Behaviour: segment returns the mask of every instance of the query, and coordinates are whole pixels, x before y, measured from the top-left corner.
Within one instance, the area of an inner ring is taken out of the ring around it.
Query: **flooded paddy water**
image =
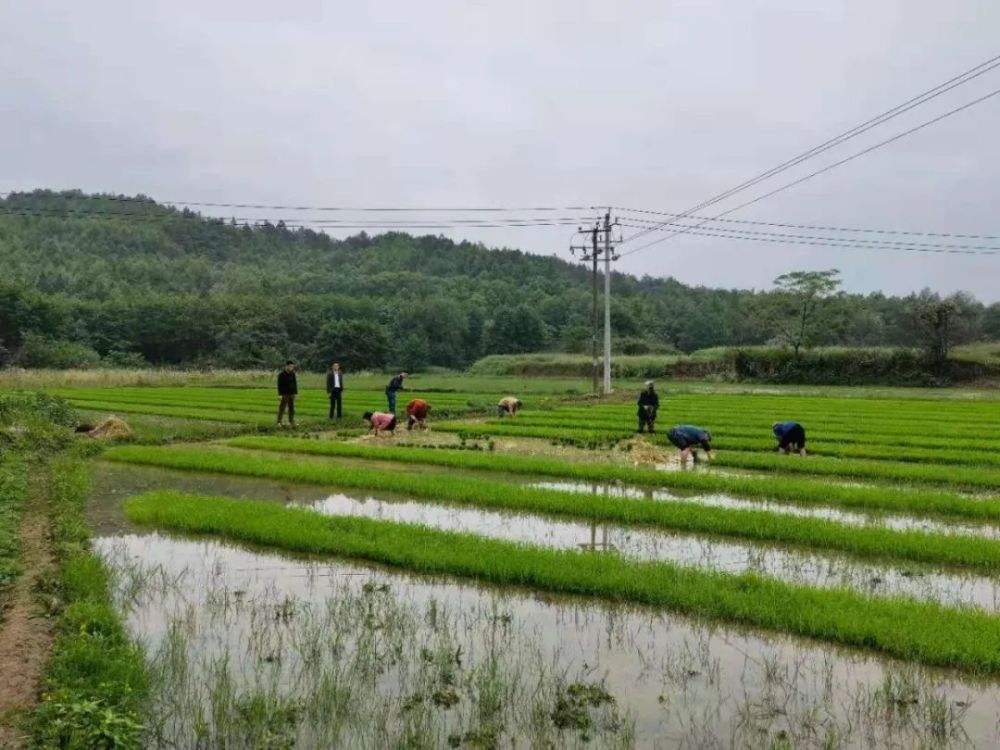
[[[226,735],[265,746],[448,746],[489,747],[494,744],[674,747],[834,747],[995,746],[1000,740],[1000,687],[946,671],[919,668],[857,652],[770,634],[706,625],[664,612],[409,575],[363,564],[289,556],[208,540],[169,536],[132,528],[121,518],[121,501],[139,491],[168,488],[307,505],[320,511],[420,523],[549,546],[613,546],[618,554],[779,574],[784,565],[821,575],[800,553],[656,532],[432,505],[395,498],[330,494],[314,487],[250,479],[98,464],[90,511],[96,547],[117,573],[115,589],[132,633],[146,644],[154,665],[155,745],[189,747]],[[845,560],[826,557],[830,584],[844,573]],[[957,596],[976,602],[978,583]]]

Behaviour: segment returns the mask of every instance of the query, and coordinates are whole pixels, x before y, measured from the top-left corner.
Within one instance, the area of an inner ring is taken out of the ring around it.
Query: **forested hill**
[[[99,358],[114,364],[199,364],[240,367],[268,366],[290,356],[316,368],[335,356],[358,368],[390,364],[416,369],[425,365],[463,366],[483,354],[559,349],[582,350],[589,340],[590,288],[586,269],[562,260],[435,237],[390,233],[373,237],[363,234],[340,241],[310,230],[271,225],[250,228],[159,205],[150,199],[36,191],[0,199],[0,358],[25,364],[93,364]],[[763,343],[775,335],[757,309],[765,294],[688,287],[673,280],[615,275],[613,328],[621,348],[633,352]],[[838,316],[822,343],[891,344],[907,342],[905,299],[840,295]]]

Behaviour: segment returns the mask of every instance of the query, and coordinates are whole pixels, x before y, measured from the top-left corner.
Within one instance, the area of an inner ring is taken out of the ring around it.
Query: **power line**
[[[683,233],[698,236],[765,242],[776,244],[796,244],[870,250],[896,250],[901,251],[968,255],[1000,255],[1000,249],[980,250],[952,249],[959,246],[939,245],[927,245],[898,246],[879,244],[859,244],[857,240],[821,237],[813,238],[803,235],[790,235],[786,237],[779,235],[772,236],[767,233],[748,234],[733,230],[729,233],[693,229]],[[622,226],[627,226],[639,229],[638,225],[623,223]]]
[[[906,130],[831,164],[729,209],[696,225],[700,226],[756,203],[865,155],[983,102],[999,94],[1000,88]],[[686,233],[687,230],[679,230],[668,235],[623,253],[622,256],[630,255],[671,238],[676,235]],[[649,227],[631,238],[654,231],[670,224],[669,222],[656,227]]]
[[[1000,240],[1000,235],[987,235],[963,233],[945,232],[916,231],[876,228],[867,228],[802,224],[768,221],[727,218],[716,218],[699,215],[685,215],[677,213],[644,209],[621,207],[612,207],[617,210],[635,214],[646,214],[666,216],[679,220],[684,218],[697,221],[730,223],[793,229],[802,229],[816,231],[835,231],[849,233],[870,233],[884,235],[899,235],[967,239]],[[627,217],[634,221],[641,221],[658,224],[662,222],[639,219],[634,217]]]
[[[330,206],[208,202],[176,200],[159,200],[121,196],[100,195],[91,197],[83,196],[67,196],[56,193],[55,197],[71,200],[97,200],[132,203],[149,206],[188,206],[212,208],[238,208],[245,209],[338,212],[499,212],[532,211],[546,212],[553,211],[588,211],[593,210],[588,206],[537,206],[515,207],[483,206],[459,206],[445,207],[433,206],[421,207],[387,206],[383,207],[363,206]],[[0,193],[0,198],[6,198],[12,195],[32,196],[30,192],[7,191]]]
[[[418,219],[410,221],[390,220],[363,221],[349,218],[336,219],[301,217],[219,217],[190,213],[163,212],[154,214],[125,211],[74,209],[27,209],[0,207],[0,215],[39,218],[94,219],[109,219],[124,218],[137,221],[147,221],[202,220],[217,224],[228,224],[235,221],[239,225],[253,224],[260,226],[281,224],[286,227],[348,228],[385,227],[444,228],[560,226],[576,225],[587,218],[580,216],[550,217],[499,217],[495,219],[450,219]]]
[[[684,212],[686,216],[723,200],[741,191],[841,144],[943,94],[992,70],[1000,65],[1000,56],[995,56],[976,66],[898,105],[824,142],[701,203]],[[646,234],[645,230],[625,239],[626,242]]]
[[[932,243],[908,241],[854,238],[845,238],[830,237],[822,239],[829,239],[841,241],[888,246],[918,247],[922,246],[935,247],[948,247],[960,249],[993,250],[1000,252],[1000,246],[992,245],[979,245]],[[733,229],[726,227],[709,227],[709,231],[756,235],[766,235],[778,237],[810,237],[810,235],[792,234],[767,231],[744,229]],[[692,225],[678,225],[682,227],[688,227],[695,229],[701,225],[696,224]],[[629,220],[642,222],[642,220],[631,219]]]

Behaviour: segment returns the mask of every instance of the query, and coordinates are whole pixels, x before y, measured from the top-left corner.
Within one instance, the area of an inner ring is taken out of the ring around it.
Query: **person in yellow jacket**
[[[498,417],[511,416],[511,417],[515,416],[522,405],[521,401],[515,397],[511,396],[502,398],[497,404],[498,413]]]

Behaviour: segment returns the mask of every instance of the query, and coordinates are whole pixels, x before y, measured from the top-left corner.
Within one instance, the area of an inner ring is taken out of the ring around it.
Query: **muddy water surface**
[[[446,746],[482,730],[487,713],[505,739],[565,746],[762,747],[784,742],[800,747],[997,746],[1000,687],[946,671],[930,670],[786,637],[705,625],[662,612],[400,574],[365,565],[291,557],[210,541],[174,537],[130,528],[120,516],[120,501],[139,490],[166,488],[315,505],[320,510],[420,522],[556,546],[610,544],[627,554],[673,549],[671,540],[629,536],[623,530],[371,498],[318,494],[314,487],[115,466],[100,468],[89,510],[99,529],[96,548],[118,572],[116,594],[128,613],[128,628],[146,643],[155,665],[154,701],[164,722],[149,746],[194,746],[203,732],[246,732],[247,742],[277,733],[307,747],[335,744],[372,747],[397,744],[416,733],[433,745]],[[600,700],[566,720],[562,710],[580,690],[594,691]],[[252,722],[260,713],[268,717],[263,728]]]

